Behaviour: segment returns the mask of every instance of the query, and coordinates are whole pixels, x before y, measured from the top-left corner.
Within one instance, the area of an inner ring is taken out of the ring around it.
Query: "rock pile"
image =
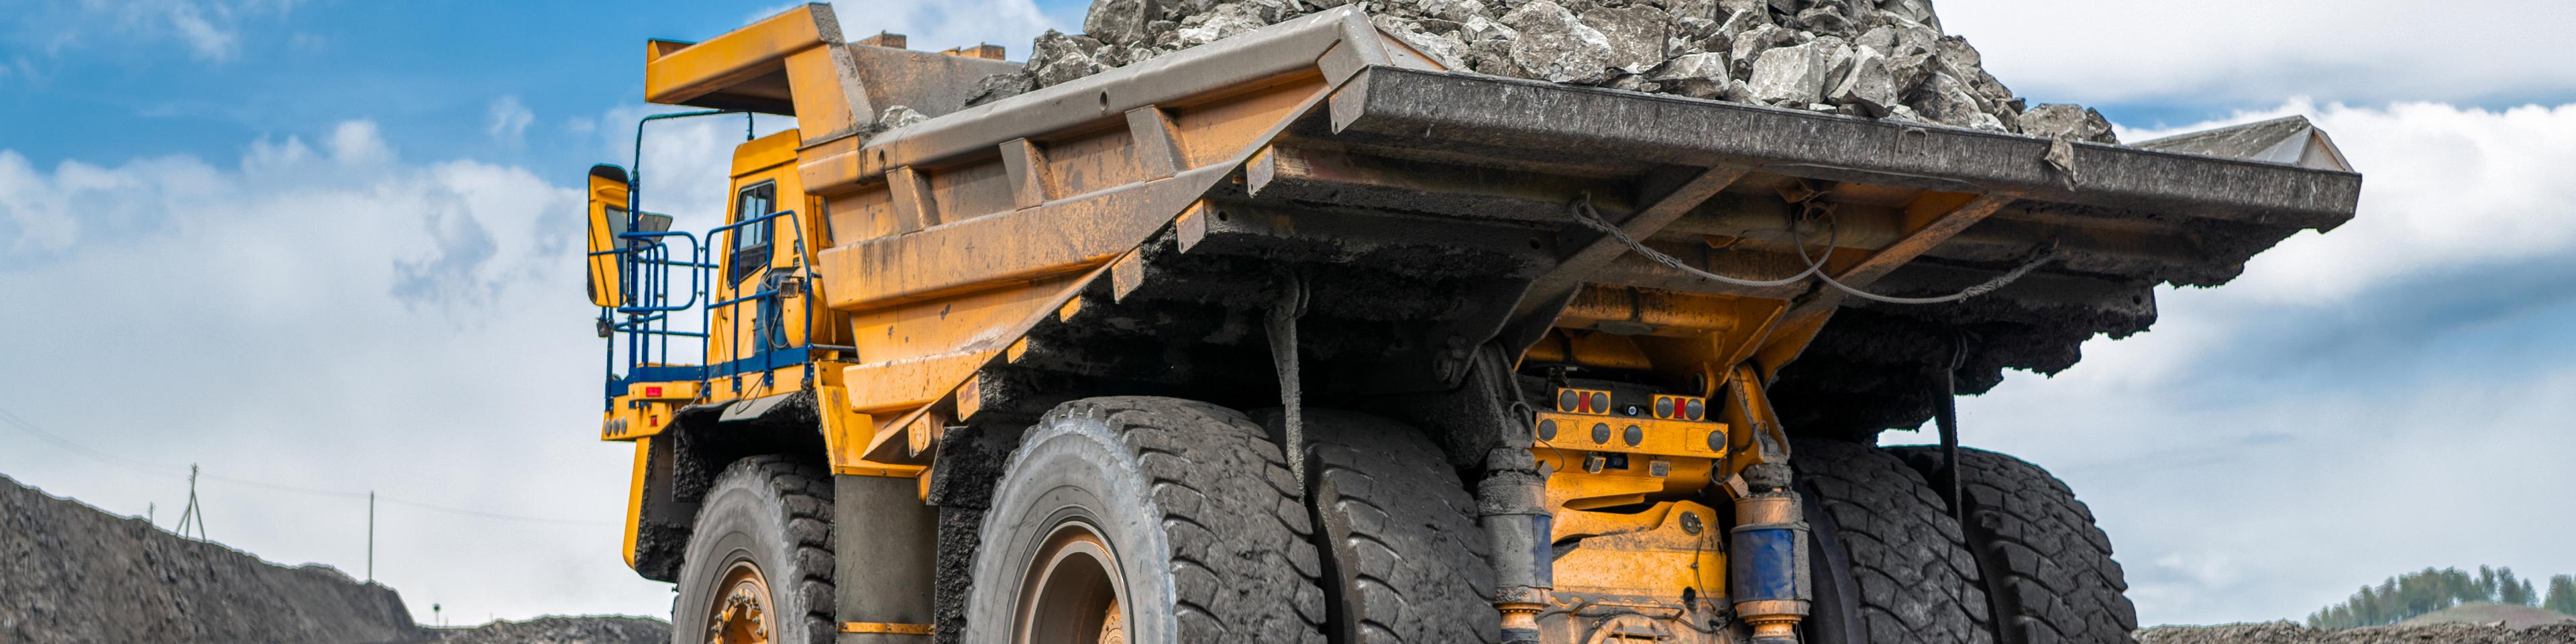
[[[671,624],[657,619],[616,616],[593,616],[571,617],[550,616],[519,622],[502,620],[469,629],[434,629],[437,639],[423,640],[421,644],[663,644],[671,641]]]
[[[398,594],[385,586],[357,581],[325,565],[279,566],[218,544],[182,538],[137,518],[117,517],[75,501],[51,496],[0,475],[0,642],[31,644],[106,642],[177,642],[372,643],[408,641],[420,634]]]
[[[2211,626],[2159,626],[2138,631],[2137,638],[2141,644],[2471,644],[2568,644],[2576,641],[2576,624],[2551,624],[2519,629],[2498,625],[2452,623],[2436,624],[2405,624],[2337,630],[2313,629],[2287,622]]]
[[[2029,105],[1983,68],[1980,53],[1962,37],[1945,35],[1929,0],[1366,0],[1359,2],[1380,28],[1454,70],[1718,100],[2116,144],[2109,124],[2098,112],[2078,105]],[[988,77],[976,104],[1132,64],[1343,4],[1352,0],[1093,0],[1081,34],[1046,33],[1035,40],[1025,72]]]

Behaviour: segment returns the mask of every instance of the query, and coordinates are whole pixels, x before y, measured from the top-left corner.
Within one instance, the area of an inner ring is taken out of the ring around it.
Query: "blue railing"
[[[805,258],[807,243],[798,213],[792,210],[758,216],[711,229],[701,236],[679,231],[621,232],[622,248],[590,254],[617,256],[625,304],[601,312],[610,337],[607,343],[605,404],[626,393],[631,383],[697,381],[704,392],[715,379],[730,379],[734,394],[743,392],[743,376],[759,373],[761,386],[769,386],[778,368],[803,365],[805,382],[813,382],[812,354],[817,349],[848,351],[847,347],[813,345],[815,276]],[[713,240],[750,226],[783,220],[793,232],[790,246],[772,251],[793,259],[789,269],[800,285],[793,296],[785,296],[771,284],[762,284],[752,292],[718,301],[712,295],[722,284],[715,275],[723,266],[713,261]],[[799,339],[784,338],[784,310],[789,298],[796,300],[802,320]],[[696,328],[673,328],[674,316],[697,310]],[[748,353],[744,352],[742,327],[748,321],[759,338]],[[686,240],[685,259],[674,259],[673,239]],[[712,318],[717,310],[727,310],[727,324],[719,332]],[[719,333],[727,360],[714,362]],[[673,338],[683,339],[678,350],[695,350],[691,355],[674,355]],[[672,273],[686,273],[686,291],[674,293],[681,280]],[[630,213],[629,231],[641,216]],[[619,364],[620,344],[626,360]]]

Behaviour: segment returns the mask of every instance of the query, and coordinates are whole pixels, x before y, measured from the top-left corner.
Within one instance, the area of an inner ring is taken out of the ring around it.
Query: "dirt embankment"
[[[0,475],[0,642],[27,644],[114,642],[254,642],[271,644],[656,644],[668,641],[669,625],[659,620],[633,617],[551,617],[457,629],[424,629],[415,624],[398,594],[386,586],[358,581],[326,565],[280,566],[226,546],[182,538],[136,519],[115,516],[76,501],[54,497]]]
[[[2140,644],[2563,644],[2576,644],[2576,624],[2550,624],[2518,629],[2497,625],[2455,623],[2411,624],[2338,630],[2316,630],[2288,622],[2210,626],[2163,626],[2145,629],[2138,633]]]
[[[397,593],[384,586],[361,582],[326,566],[282,567],[218,544],[184,539],[139,520],[114,516],[75,501],[50,496],[0,476],[0,640],[37,644],[64,642],[392,642],[414,638],[419,632]]]

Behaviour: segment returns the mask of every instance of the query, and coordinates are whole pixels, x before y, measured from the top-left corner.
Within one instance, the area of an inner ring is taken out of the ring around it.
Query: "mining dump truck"
[[[751,113],[792,116],[795,126],[736,146],[723,225],[683,232],[645,201],[642,168],[591,168],[587,273],[608,369],[601,439],[634,444],[624,557],[642,577],[676,583],[675,642],[1942,643],[2124,641],[2135,620],[2107,539],[2064,485],[2029,462],[1957,446],[1949,400],[1994,386],[2004,369],[2063,370],[2086,338],[2140,332],[2155,318],[2154,286],[2219,284],[2288,234],[2332,228],[2352,216],[2360,183],[2318,132],[2266,135],[2243,158],[2066,141],[1447,71],[1349,6],[995,101],[981,81],[1020,69],[993,48],[911,51],[887,35],[845,42],[830,7],[806,4],[702,42],[648,42],[646,99],[695,109],[649,119]],[[1932,421],[1942,446],[1880,449],[1876,435]],[[2210,136],[2193,149],[2224,154],[2250,137]]]

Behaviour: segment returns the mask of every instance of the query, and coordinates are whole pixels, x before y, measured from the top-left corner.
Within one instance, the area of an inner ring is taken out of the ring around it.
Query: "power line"
[[[127,458],[91,448],[48,431],[13,413],[5,407],[0,407],[0,423],[36,437],[71,452],[139,473],[170,478],[188,478],[198,476],[208,480],[284,492],[353,500],[370,499],[371,493],[333,490],[281,484],[208,473],[196,474],[194,465],[184,468]],[[598,526],[617,525],[611,522],[578,520],[518,515],[454,507],[377,495],[377,501],[448,514],[494,520],[565,525]],[[189,470],[190,474],[180,474],[182,469]]]

